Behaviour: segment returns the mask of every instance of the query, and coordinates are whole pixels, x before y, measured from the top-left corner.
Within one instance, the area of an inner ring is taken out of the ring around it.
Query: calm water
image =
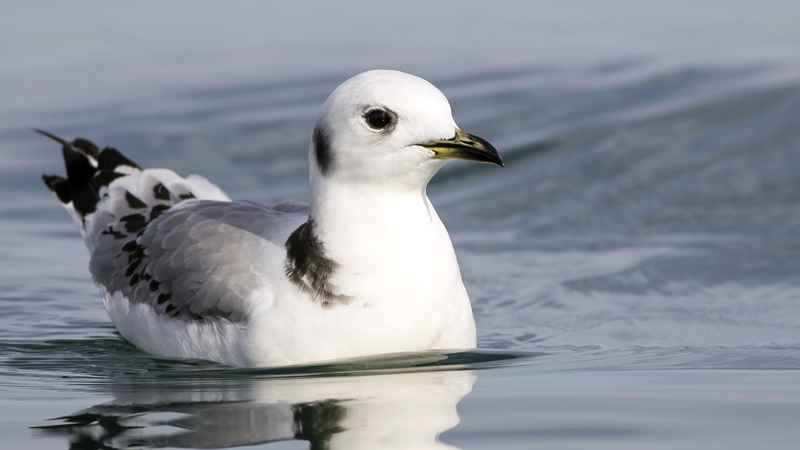
[[[793,28],[799,9],[779,2],[757,10],[703,2],[689,19],[679,5],[642,2],[655,10],[619,1],[576,11],[549,3],[503,4],[494,9],[463,2],[463,24],[486,22],[486,35],[435,28],[441,15],[462,3],[443,3],[428,17],[423,3],[412,2],[366,34],[385,32],[385,48],[348,26],[330,42],[337,13],[347,24],[383,16],[354,7],[314,13],[300,32],[259,8],[200,12],[179,23],[133,10],[85,3],[78,11],[51,4],[41,11],[18,3],[5,9],[0,119],[0,449],[215,448],[255,445],[264,449],[335,448],[794,448],[800,440],[800,100],[800,34]],[[307,151],[310,129],[324,98],[343,80],[363,69],[378,66],[403,68],[430,79],[450,98],[458,125],[491,141],[505,157],[506,168],[453,162],[432,181],[428,193],[451,233],[478,323],[480,351],[456,355],[416,354],[297,369],[241,371],[208,363],[159,360],[142,353],[115,333],[87,271],[88,255],[71,220],[39,180],[40,173],[63,173],[58,147],[27,129],[37,126],[69,139],[80,136],[117,147],[143,166],[172,168],[181,174],[202,173],[234,197],[270,203],[289,198],[307,201]],[[240,17],[242,33],[208,38],[205,26],[217,19],[222,30],[233,26]],[[276,12],[295,20],[310,11],[297,6]],[[61,38],[62,21],[76,23],[76,33]],[[430,37],[402,27],[412,24],[432,31]]]

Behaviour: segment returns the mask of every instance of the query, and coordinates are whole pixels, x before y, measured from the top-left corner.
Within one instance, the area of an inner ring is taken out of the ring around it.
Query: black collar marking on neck
[[[342,294],[334,294],[333,287],[329,283],[330,278],[339,266],[337,262],[327,257],[323,243],[318,239],[314,232],[314,222],[310,217],[307,222],[301,225],[290,235],[285,244],[287,255],[285,266],[286,277],[303,291],[311,296],[312,301],[320,303],[323,308],[329,309],[335,306],[347,304],[350,300],[349,296]]]

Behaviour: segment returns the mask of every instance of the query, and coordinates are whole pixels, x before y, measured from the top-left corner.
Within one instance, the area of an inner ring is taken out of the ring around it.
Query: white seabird
[[[41,131],[62,144],[68,178],[44,175],[43,179],[76,221],[91,254],[89,271],[100,288],[108,314],[121,335],[148,353],[164,357],[209,360],[240,367],[291,365],[394,352],[473,349],[476,345],[475,322],[449,235],[425,193],[429,180],[448,160],[463,159],[504,165],[493,145],[456,127],[447,99],[435,86],[420,78],[397,71],[378,70],[362,73],[341,84],[327,99],[315,124],[309,152],[311,205],[288,201],[269,207],[245,201],[232,201],[217,187],[196,174],[183,178],[168,169],[142,169],[113,148],[100,149],[85,138],[69,142]]]

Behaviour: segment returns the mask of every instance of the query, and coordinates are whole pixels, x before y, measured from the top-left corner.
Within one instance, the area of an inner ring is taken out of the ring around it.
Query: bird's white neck
[[[339,289],[339,293],[368,302],[375,298],[377,292],[383,293],[394,290],[405,295],[424,296],[437,295],[440,288],[452,289],[452,283],[461,283],[460,274],[448,233],[430,202],[423,187],[417,190],[370,185],[366,186],[350,182],[340,182],[330,179],[322,179],[313,187],[310,218],[314,224],[314,232],[324,247],[325,255],[336,263],[337,268],[331,281],[334,288],[348,286],[347,290]]]
[[[352,183],[340,183],[327,179],[317,192],[313,193],[310,216],[314,223],[318,236],[325,244],[327,251],[338,253],[338,246],[342,249],[352,249],[357,248],[369,252],[371,246],[383,246],[405,240],[407,245],[426,239],[432,234],[446,233],[439,218],[429,200],[423,187],[418,190],[403,190]],[[348,259],[352,255],[340,254],[339,258]],[[446,244],[451,245],[448,238]]]

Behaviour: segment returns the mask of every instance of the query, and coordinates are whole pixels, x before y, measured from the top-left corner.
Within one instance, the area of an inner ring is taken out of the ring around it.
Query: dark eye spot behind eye
[[[388,112],[381,109],[376,109],[369,112],[365,115],[367,122],[372,128],[377,129],[382,129],[386,127],[391,124],[392,118]]]

